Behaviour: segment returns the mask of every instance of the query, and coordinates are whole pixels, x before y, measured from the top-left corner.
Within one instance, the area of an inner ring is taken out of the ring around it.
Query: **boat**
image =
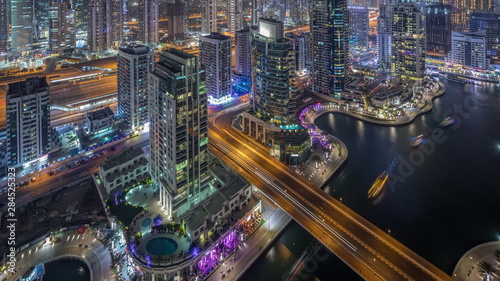
[[[451,125],[455,123],[456,122],[453,118],[449,117],[445,118],[440,124],[441,127],[443,127]]]
[[[384,187],[386,183],[388,178],[388,173],[387,175],[386,170],[384,170],[376,179],[369,190],[368,191],[368,198],[374,198],[378,196]]]
[[[415,147],[419,145],[425,141],[423,138],[423,135],[420,135],[415,137],[411,139],[410,140],[410,145],[413,147]]]

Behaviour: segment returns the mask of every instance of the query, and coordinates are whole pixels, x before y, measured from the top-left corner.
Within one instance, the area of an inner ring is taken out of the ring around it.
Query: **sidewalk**
[[[489,263],[496,271],[492,276],[491,281],[495,280],[499,280],[500,274],[500,261],[495,256],[496,251],[500,249],[500,241],[494,241],[479,245],[473,248],[464,254],[459,261],[453,271],[453,279],[460,281],[479,281],[488,280],[482,274],[479,270],[478,262],[484,262]]]
[[[222,280],[222,276],[224,276],[224,280],[237,280],[244,274],[279,235],[283,229],[287,226],[291,219],[285,212],[280,209],[274,209],[266,203],[262,203],[266,205],[266,210],[263,214],[263,218],[267,221],[244,243],[244,246],[238,249],[218,268],[205,280],[211,281]]]

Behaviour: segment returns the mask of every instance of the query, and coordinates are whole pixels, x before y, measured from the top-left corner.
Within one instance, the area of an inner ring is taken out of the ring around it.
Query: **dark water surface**
[[[467,250],[481,243],[500,239],[500,221],[498,215],[500,211],[500,86],[490,85],[482,86],[443,81],[448,87],[445,95],[434,100],[434,110],[417,118],[412,124],[396,127],[389,127],[374,125],[339,114],[325,114],[316,120],[317,126],[340,138],[346,145],[349,151],[349,158],[329,182],[330,194],[382,229],[391,231],[391,235],[450,275],[456,263]],[[244,276],[241,280],[278,281],[289,271],[304,250],[289,244],[292,240],[304,247],[314,238],[294,222],[287,230]],[[314,270],[314,277],[302,277],[296,280],[363,280],[332,254],[328,260],[318,263],[319,267]],[[397,158],[399,162],[393,170],[392,180],[376,202],[367,201],[367,191],[377,176],[391,164]],[[409,139],[421,134],[428,140],[417,148],[411,148]],[[453,126],[442,128],[438,124],[447,116],[453,116],[457,121]]]

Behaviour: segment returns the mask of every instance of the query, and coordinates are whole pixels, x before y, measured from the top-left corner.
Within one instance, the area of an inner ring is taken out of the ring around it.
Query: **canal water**
[[[86,264],[82,261],[78,259],[66,258],[62,258],[45,264],[45,274],[42,278],[42,281],[90,281],[90,273],[89,269]]]
[[[397,127],[387,127],[367,123],[339,114],[325,114],[316,120],[317,126],[341,139],[349,149],[349,158],[328,183],[331,195],[337,199],[342,198],[342,202],[380,228],[387,231],[401,242],[450,275],[456,263],[467,250],[481,243],[500,239],[500,187],[500,86],[490,84],[482,86],[452,82],[441,79],[447,88],[445,95],[434,100],[434,109],[430,112],[420,116],[411,124]],[[241,280],[275,281],[284,279],[313,237],[293,221],[288,229],[250,269]],[[363,280],[332,254],[326,261],[320,261],[294,280]],[[392,164],[393,168],[391,180],[375,203],[367,199],[367,191],[377,176]],[[417,148],[410,147],[410,139],[422,133],[426,141]],[[438,125],[446,116],[452,116],[457,122],[451,126],[442,128]]]

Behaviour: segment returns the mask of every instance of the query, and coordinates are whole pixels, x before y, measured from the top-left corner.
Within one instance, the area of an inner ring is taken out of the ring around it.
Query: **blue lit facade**
[[[347,74],[348,66],[348,29],[349,25],[348,18],[347,1],[343,0],[313,0],[311,3],[311,18],[310,22],[311,28],[313,47],[313,54],[312,87],[313,91],[324,94],[341,98]]]

